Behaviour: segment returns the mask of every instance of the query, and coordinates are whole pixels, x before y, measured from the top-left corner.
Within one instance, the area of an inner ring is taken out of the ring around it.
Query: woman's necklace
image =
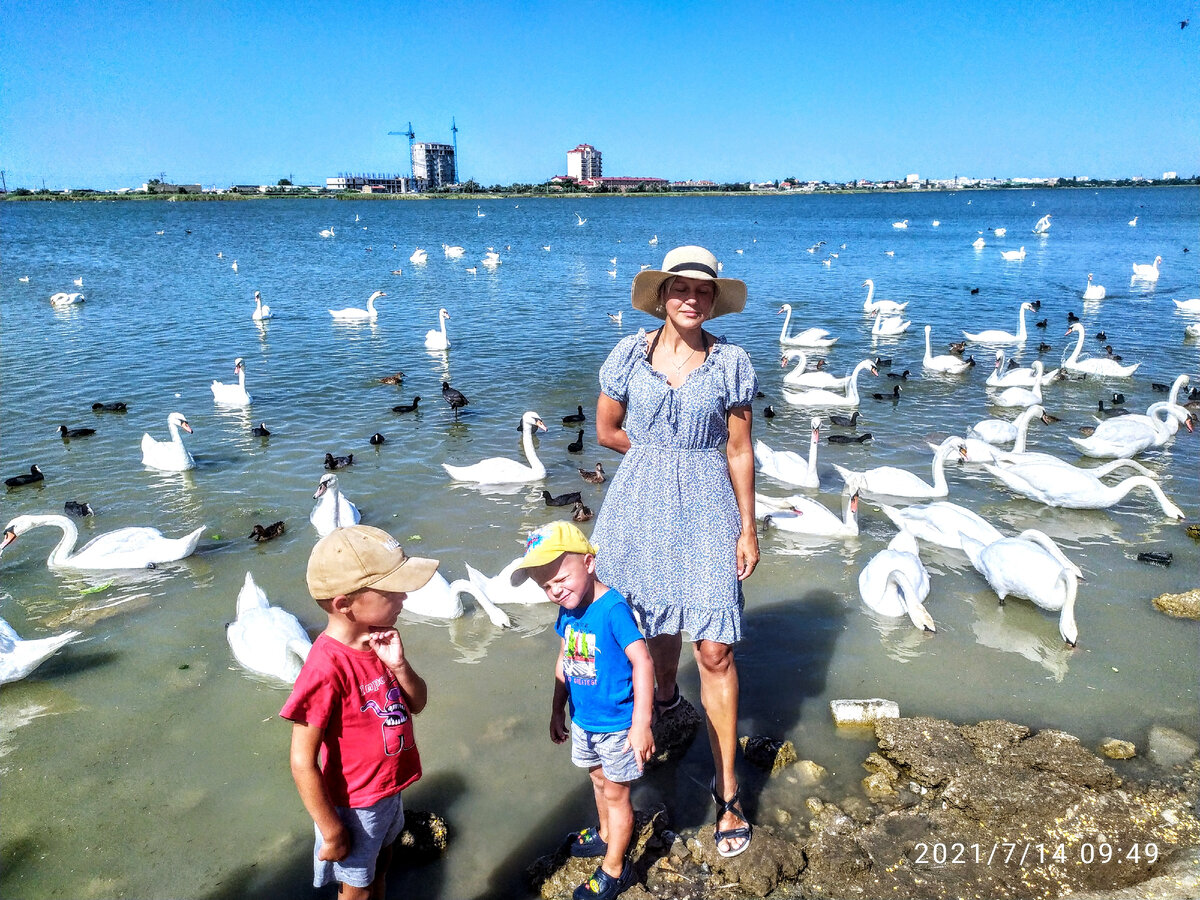
[[[697,351],[696,349],[693,349],[689,355],[681,362],[675,366],[674,370],[676,375],[680,374],[683,367],[690,361]]]

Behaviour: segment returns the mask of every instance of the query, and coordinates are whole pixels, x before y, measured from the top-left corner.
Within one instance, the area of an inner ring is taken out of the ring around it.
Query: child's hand
[[[629,730],[625,749],[632,749],[637,757],[639,764],[643,768],[655,751],[655,747],[653,735],[649,726],[639,726],[635,724]]]
[[[565,710],[562,708],[557,708],[552,714],[550,725],[550,733],[553,742],[557,744],[563,743],[569,738],[570,734],[566,725]]]
[[[399,633],[395,628],[369,632],[368,640],[372,649],[383,663],[393,670],[405,663],[404,649]]]
[[[332,835],[322,834],[322,844],[318,854],[318,860],[335,862],[346,858],[351,851],[352,838],[350,833],[344,826],[340,826]]]

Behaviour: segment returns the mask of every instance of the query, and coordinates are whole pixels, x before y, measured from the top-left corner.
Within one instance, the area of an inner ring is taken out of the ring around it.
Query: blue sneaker
[[[602,857],[606,855],[608,850],[608,845],[601,837],[597,828],[588,827],[571,836],[571,844],[569,853],[571,857],[584,858]]]
[[[634,871],[631,864],[626,860],[619,878],[614,878],[604,871],[602,867],[598,867],[593,876],[586,882],[578,886],[573,893],[573,900],[612,900],[633,884],[635,880]]]

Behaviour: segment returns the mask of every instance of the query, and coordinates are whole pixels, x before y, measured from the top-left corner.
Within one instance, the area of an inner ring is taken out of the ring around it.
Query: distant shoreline
[[[1090,183],[1059,185],[993,185],[952,188],[924,188],[919,190],[856,188],[833,188],[816,191],[734,191],[712,190],[593,193],[589,192],[549,193],[515,192],[369,194],[345,192],[316,194],[293,192],[243,194],[239,193],[153,194],[138,192],[37,193],[18,195],[11,192],[2,197],[4,202],[93,202],[116,201],[151,202],[248,202],[279,200],[392,201],[483,200],[523,199],[530,200],[588,200],[598,197],[634,198],[725,197],[805,197],[829,195],[869,194],[890,195],[956,194],[992,191],[1053,190],[1088,190],[1142,188],[1196,188],[1197,181],[1188,180],[1175,183],[1149,182],[1133,184]]]

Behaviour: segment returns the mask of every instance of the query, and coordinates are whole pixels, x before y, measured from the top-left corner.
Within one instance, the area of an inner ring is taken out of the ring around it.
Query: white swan
[[[848,377],[844,394],[828,390],[816,388],[794,393],[785,388],[783,395],[786,402],[795,405],[813,407],[858,407],[860,400],[857,385],[858,374],[866,369],[870,369],[873,375],[877,374],[872,361],[868,359],[859,363]]]
[[[335,237],[335,232],[332,226],[331,228],[324,229],[319,232],[319,236],[324,238]]]
[[[238,377],[238,382],[234,384],[229,384],[214,380],[211,385],[214,401],[219,404],[233,406],[245,406],[251,403],[252,399],[245,388],[245,370],[243,358],[236,358],[234,366],[234,370]]]
[[[430,581],[419,589],[408,593],[403,605],[403,611],[431,618],[452,619],[461,617],[465,611],[461,598],[463,594],[471,596],[496,627],[511,627],[509,616],[498,608],[473,580],[459,579],[449,583],[440,572],[435,572]]]
[[[339,310],[328,310],[329,314],[336,320],[346,322],[374,322],[377,318],[377,311],[374,305],[376,299],[387,296],[384,291],[374,291],[368,299],[366,309],[352,308],[346,308]]]
[[[892,223],[892,227],[896,229],[907,229],[909,220],[906,219],[901,221]]]
[[[1104,286],[1093,283],[1093,274],[1089,273],[1087,277],[1087,284],[1082,295],[1082,299],[1088,301],[1094,301],[1103,300],[1106,296],[1106,290]]]
[[[325,473],[321,478],[313,498],[318,501],[308,517],[320,537],[324,537],[337,528],[360,523],[361,516],[356,506],[340,492],[337,476],[332,473]]]
[[[1124,366],[1112,359],[1100,357],[1079,359],[1084,341],[1084,325],[1080,322],[1074,322],[1064,335],[1068,336],[1073,332],[1077,333],[1077,340],[1071,355],[1061,363],[1062,369],[1072,372],[1103,377],[1130,377],[1142,363]]]
[[[410,262],[419,265],[423,265],[427,263],[427,251],[418,247],[410,257]]]
[[[1038,405],[1042,404],[1042,397],[1043,365],[1040,360],[1035,360],[1032,365],[1035,375],[1033,386],[1029,388],[1017,386],[1007,388],[997,395],[988,400],[991,405],[1010,408]]]
[[[1043,609],[1059,612],[1059,630],[1063,640],[1074,647],[1078,641],[1078,631],[1074,613],[1078,583],[1077,574],[1063,565],[1033,536],[1041,532],[1027,532],[1019,537],[1002,539],[985,546],[967,536],[963,540],[963,548],[976,570],[982,574],[1002,602],[1010,595],[1027,599]]]
[[[828,330],[819,328],[809,328],[790,336],[788,332],[792,315],[792,308],[790,304],[786,303],[780,307],[779,313],[787,313],[780,334],[780,343],[787,346],[826,347],[832,346],[838,338],[830,338]]]
[[[1051,215],[1047,214],[1039,219],[1032,230],[1033,233],[1039,235],[1043,235],[1047,234],[1051,226]]]
[[[1186,516],[1165,494],[1155,481],[1145,476],[1133,476],[1115,485],[1106,484],[1090,471],[1071,466],[1053,465],[1041,461],[1004,466],[985,466],[988,471],[1011,490],[1049,506],[1079,509],[1102,509],[1112,507],[1136,487],[1146,487],[1154,494],[1165,514],[1181,520]]]
[[[48,557],[47,567],[54,568],[98,569],[146,568],[155,564],[180,560],[193,553],[205,529],[201,526],[183,538],[167,539],[159,530],[148,527],[127,527],[105,533],[91,540],[76,552],[74,548],[79,536],[75,523],[64,515],[48,514],[44,515],[21,515],[10,521],[5,529],[0,552],[28,530],[43,526],[53,526],[62,530],[63,536]]]
[[[902,316],[896,316],[884,317],[884,312],[876,312],[872,330],[873,337],[888,336],[894,336],[904,333],[912,324],[911,320],[904,320]]]
[[[889,543],[888,547],[871,558],[860,573],[858,581],[860,597],[869,608],[881,615],[894,618],[907,616],[914,626],[930,632],[936,632],[934,621],[924,606],[930,587],[929,575],[919,557],[919,548],[913,536],[902,529]]]
[[[1162,260],[1162,256],[1156,256],[1152,264],[1146,264],[1132,263],[1133,274],[1131,280],[1139,280],[1151,282],[1156,282],[1159,277],[1159,271],[1158,267]]]
[[[918,476],[906,470],[891,466],[878,467],[861,473],[856,473],[834,464],[835,468],[847,482],[861,485],[862,493],[869,496],[876,495],[917,498],[921,499],[947,497],[948,491],[944,469],[946,459],[959,449],[961,438],[949,437],[939,445],[932,462],[932,484],[927,483]]]
[[[1034,307],[1031,303],[1027,302],[1021,305],[1019,312],[1019,327],[1016,334],[997,330],[987,330],[977,333],[961,332],[967,339],[978,343],[1001,344],[1023,344],[1026,340],[1027,334],[1025,322],[1025,311],[1033,311]]]
[[[999,228],[994,228],[993,231],[994,236],[999,237],[1004,237],[1007,232],[1007,227],[1001,227]]]
[[[425,348],[432,350],[446,350],[450,348],[450,343],[446,329],[446,320],[451,317],[446,308],[441,308],[438,315],[440,329],[432,329],[427,332],[425,339]]]
[[[524,578],[517,584],[513,584],[513,575],[518,569],[522,558],[518,557],[505,566],[498,575],[489,578],[468,564],[466,566],[469,580],[493,604],[518,605],[533,605],[550,602],[544,591],[532,579]],[[506,623],[501,627],[507,627],[507,616]],[[502,615],[502,611],[496,610]]]
[[[180,432],[181,428],[191,434],[193,430],[182,413],[174,412],[168,416],[167,423],[172,438],[168,441],[159,441],[151,437],[148,433],[144,434],[141,442],[142,456],[142,464],[165,471],[183,471],[195,468],[195,461],[184,445]]]
[[[1200,323],[1194,323],[1185,326],[1185,335],[1189,337],[1200,337]]]
[[[272,318],[273,314],[269,305],[263,305],[260,293],[257,289],[254,293],[254,298],[256,305],[256,309],[252,316],[253,321],[263,321]]]
[[[85,302],[85,294],[78,292],[58,292],[50,296],[50,301],[51,305],[60,307],[74,305]]]
[[[760,439],[755,442],[754,454],[762,473],[778,480],[801,487],[817,489],[820,485],[816,464],[821,418],[814,416],[811,420],[811,436],[809,452],[807,461],[795,451],[781,450],[773,450]]]
[[[806,371],[807,365],[807,355],[802,349],[793,348],[784,350],[781,361],[781,367],[786,367],[789,361],[797,359],[796,366],[783,378],[783,385],[788,386],[798,387],[845,388],[850,376],[836,376],[823,370]]]
[[[874,301],[875,284],[872,279],[867,279],[862,282],[862,286],[868,287],[868,294],[863,306],[864,314],[872,315],[881,311],[886,315],[899,315],[908,306],[910,302],[899,303],[889,300]]]
[[[494,251],[487,251],[481,262],[481,264],[490,269],[494,269],[502,263],[498,253]]]
[[[235,658],[244,668],[256,673],[278,679],[290,684],[294,683],[312,646],[311,640],[301,624],[295,616],[283,609],[270,604],[264,592],[255,583],[251,573],[247,572],[244,584],[237,597],[235,621],[226,626],[226,637]]]
[[[806,497],[794,496],[782,501],[774,501],[756,493],[756,508],[761,507],[768,509],[762,516],[764,524],[792,533],[819,536],[846,538],[856,537],[859,532],[857,519],[859,493],[855,488],[842,493],[842,514],[840,518],[818,501]],[[783,507],[771,509],[772,505]]]
[[[502,457],[489,458],[469,466],[452,466],[443,462],[442,466],[454,480],[486,484],[512,484],[539,480],[545,477],[546,470],[536,453],[533,441],[533,430],[547,431],[546,427],[538,414],[533,411],[527,411],[522,418],[523,446],[528,465]]]
[[[981,250],[985,247],[986,243],[984,238],[981,236],[972,242],[972,246],[977,250]]]
[[[1172,301],[1176,306],[1179,311],[1200,313],[1200,298],[1193,298],[1184,301],[1174,300]]]
[[[988,419],[980,421],[967,430],[968,439],[976,439],[995,446],[1014,443],[1013,452],[1019,453],[1024,452],[1028,427],[1033,418],[1038,418],[1045,424],[1051,424],[1041,404],[1034,404],[1026,408],[1013,422],[997,419]]]
[[[447,244],[442,244],[442,252],[450,259],[456,259],[466,253],[467,251],[461,247],[452,247]]]
[[[958,550],[962,549],[961,539],[964,535],[986,544],[1001,539],[1002,535],[997,529],[973,511],[948,501],[936,501],[922,506],[911,506],[900,509],[880,504],[880,508],[897,527],[910,533],[920,541]]]
[[[23,679],[64,645],[79,636],[81,632],[73,630],[46,638],[23,641],[7,621],[0,617],[0,684],[10,683]]]
[[[924,329],[925,333],[925,355],[923,361],[923,367],[932,371],[943,372],[950,374],[961,374],[974,365],[972,359],[963,359],[954,355],[946,354],[934,356],[931,349],[931,325],[926,325]]]
[[[1166,402],[1157,402],[1150,406],[1145,415],[1128,415],[1106,420],[1100,423],[1092,434],[1086,438],[1070,437],[1071,442],[1085,455],[1095,458],[1131,458],[1146,449],[1165,446],[1175,434],[1180,423],[1186,424],[1191,431],[1188,411],[1184,407]]]
[[[986,380],[986,385],[990,387],[1002,387],[1019,386],[1032,387],[1037,379],[1037,371],[1032,367],[1026,368],[1010,366],[1007,355],[1003,349],[996,351],[996,360],[993,371]],[[1058,376],[1060,370],[1055,369],[1048,371],[1043,371],[1042,382],[1047,384]]]
[[[1025,258],[1026,254],[1024,246],[1021,246],[1019,250],[1010,250],[1000,251],[1000,254],[1005,261],[1021,261]]]

